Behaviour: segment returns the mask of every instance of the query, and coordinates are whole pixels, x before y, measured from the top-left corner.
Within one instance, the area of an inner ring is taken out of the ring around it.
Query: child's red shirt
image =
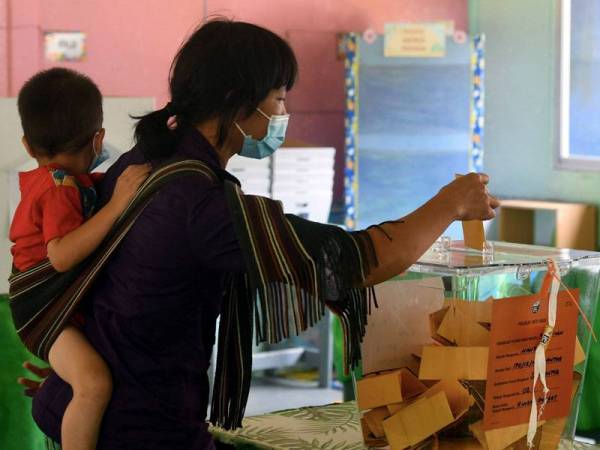
[[[67,173],[56,165],[48,165],[31,171],[19,173],[19,181],[21,196],[21,200],[17,208],[11,225],[9,237],[14,244],[11,250],[15,267],[20,271],[26,270],[47,258],[47,245],[51,240],[62,237],[77,228],[92,214],[96,201],[96,193],[93,184],[104,174],[85,174],[73,176]]]

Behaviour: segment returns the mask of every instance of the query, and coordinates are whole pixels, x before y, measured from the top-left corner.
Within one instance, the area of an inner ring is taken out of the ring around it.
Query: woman
[[[274,341],[312,324],[321,316],[323,301],[341,315],[346,328],[349,363],[359,359],[356,342],[364,328],[368,295],[364,289],[408,269],[453,220],[492,219],[497,201],[486,192],[487,176],[470,174],[446,186],[435,197],[407,217],[352,234],[339,229],[283,216],[275,203],[243,195],[225,169],[228,159],[235,154],[256,158],[270,155],[282,143],[287,122],[285,98],[296,78],[297,65],[292,50],[281,38],[262,28],[246,23],[217,20],[202,25],[181,48],[172,64],[170,82],[171,102],[164,108],[142,117],[136,127],[136,145],[107,172],[101,192],[101,203],[109,199],[119,174],[129,165],[150,162],[156,167],[171,161],[192,160],[207,173],[171,179],[154,194],[112,256],[90,292],[84,332],[108,364],[114,379],[113,397],[105,415],[98,449],[214,449],[206,422],[209,383],[207,373],[214,340],[216,317],[221,313],[220,347],[212,421],[229,427],[238,425],[243,413],[249,383],[248,349],[252,339],[252,318],[255,308],[258,338]],[[62,414],[71,394],[68,385],[52,374],[35,396],[33,414],[40,427],[49,437],[58,440]],[[292,308],[294,320],[288,322],[288,307]]]

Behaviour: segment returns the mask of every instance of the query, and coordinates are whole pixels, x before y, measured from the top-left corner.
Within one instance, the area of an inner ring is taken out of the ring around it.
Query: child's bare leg
[[[100,426],[104,412],[112,393],[112,380],[110,372],[104,361],[78,329],[72,326],[67,326],[60,334],[51,348],[49,354],[49,361],[52,367],[61,378],[72,386],[73,397],[66,409],[63,417],[61,430],[62,450],[95,450]]]

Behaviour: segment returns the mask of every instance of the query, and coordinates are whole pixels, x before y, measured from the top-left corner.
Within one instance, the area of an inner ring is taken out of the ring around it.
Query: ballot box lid
[[[580,250],[562,249],[533,245],[488,241],[484,250],[478,250],[466,248],[463,241],[453,241],[442,237],[408,270],[412,272],[427,273],[448,276],[478,276],[495,273],[527,273],[545,268],[549,259],[554,259],[561,271],[567,271],[573,268],[582,267],[600,269],[600,253]]]

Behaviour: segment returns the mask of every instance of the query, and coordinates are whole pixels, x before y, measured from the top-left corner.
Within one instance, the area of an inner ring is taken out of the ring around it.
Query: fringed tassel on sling
[[[219,329],[219,343],[224,342],[240,350],[238,351],[218,351],[217,356],[216,376],[214,382],[212,405],[212,411],[222,411],[223,422],[222,426],[227,429],[232,428],[234,423],[241,423],[243,417],[250,388],[250,378],[244,379],[239,383],[237,379],[229,374],[244,373],[251,372],[252,358],[252,317],[253,293],[249,287],[247,275],[243,275],[227,277],[226,297],[222,308]],[[249,319],[242,324],[238,323],[238,318]],[[230,393],[226,396],[222,393]]]
[[[338,227],[311,222],[292,215],[286,217],[295,229],[301,242],[305,243],[306,252],[314,259],[319,287],[318,297],[314,300],[330,308],[340,319],[344,336],[344,369],[346,373],[357,365],[361,359],[360,348],[366,329],[367,319],[373,305],[377,307],[374,288],[361,286],[373,267],[377,265],[376,255],[369,235],[365,231],[349,233]]]
[[[210,420],[215,425],[228,429],[241,426],[251,375],[251,339],[244,343],[242,336],[251,336],[255,324],[257,342],[275,343],[299,333],[316,324],[323,317],[326,305],[341,318],[345,339],[345,366],[346,372],[360,361],[360,347],[374,295],[373,289],[363,287],[364,281],[377,262],[372,242],[367,232],[349,233],[337,227],[308,221],[295,216],[284,216],[281,203],[262,197],[244,195],[236,184],[225,181],[225,190],[236,233],[246,262],[247,274],[242,275],[244,282],[238,281],[234,288],[245,291],[244,295],[229,293],[223,306],[219,339],[215,387]],[[231,302],[240,301],[240,297],[245,297],[243,308],[232,306]]]

